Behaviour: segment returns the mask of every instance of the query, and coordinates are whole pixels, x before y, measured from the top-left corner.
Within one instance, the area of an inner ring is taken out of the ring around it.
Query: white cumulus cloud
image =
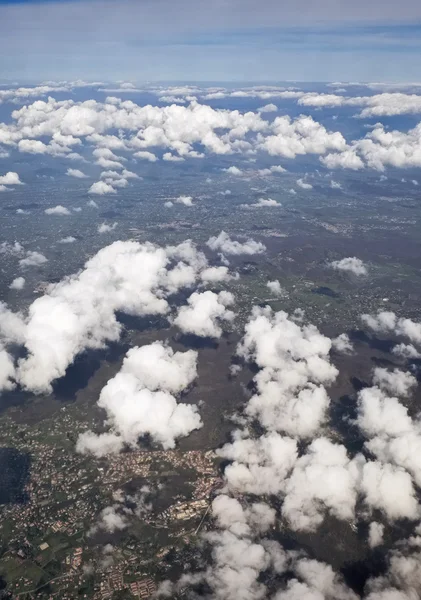
[[[16,172],[12,172],[8,171],[5,175],[0,176],[0,185],[18,185],[22,184],[22,182],[19,177],[19,176]]]
[[[25,278],[21,277],[18,277],[14,279],[10,285],[9,288],[15,290],[22,290],[25,285]]]
[[[82,172],[81,170],[77,169],[68,168],[66,174],[69,176],[80,179],[87,178],[87,175]]]
[[[197,372],[196,367],[197,353],[191,350],[184,353],[176,352],[159,342],[150,345],[129,350],[119,373],[107,383],[101,392],[98,404],[107,413],[107,422],[111,429],[109,433],[96,435],[90,431],[79,436],[77,447],[78,452],[91,452],[98,456],[114,451],[118,451],[126,444],[136,448],[139,437],[148,434],[156,442],[167,448],[174,447],[176,438],[185,436],[202,425],[196,406],[176,402],[175,395],[180,393],[196,378]]]
[[[64,216],[72,214],[68,211],[70,210],[65,207],[61,205],[57,205],[57,206],[46,209],[44,210],[45,214],[50,215],[55,215]]]
[[[261,242],[257,242],[250,238],[244,243],[232,240],[228,234],[224,231],[221,231],[219,235],[211,237],[207,242],[208,247],[215,251],[221,251],[225,254],[232,255],[239,255],[243,254],[248,255],[259,254],[264,252],[267,248]]]
[[[210,337],[219,338],[222,334],[221,321],[233,321],[235,314],[226,308],[234,303],[234,296],[229,292],[223,291],[218,294],[210,291],[206,291],[201,293],[195,292],[189,297],[187,306],[182,306],[178,311],[177,315],[174,320],[174,324],[184,333],[191,333],[203,337]]]
[[[352,273],[357,276],[367,275],[367,268],[361,259],[354,257],[349,257],[339,260],[330,262],[330,265],[333,269]]]

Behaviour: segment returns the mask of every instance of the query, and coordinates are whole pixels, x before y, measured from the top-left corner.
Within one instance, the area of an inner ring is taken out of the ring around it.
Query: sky
[[[384,81],[421,81],[419,58],[421,47],[421,2],[417,0],[293,0],[120,0],[116,1],[96,0],[41,1],[37,0],[0,0],[0,51],[3,58],[0,67],[0,79],[33,82],[45,79],[101,79],[106,81],[128,79],[139,82],[150,81]]]

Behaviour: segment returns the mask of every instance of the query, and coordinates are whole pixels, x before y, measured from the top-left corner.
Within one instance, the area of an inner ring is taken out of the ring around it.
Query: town
[[[3,543],[0,565],[0,575],[7,583],[7,592],[14,598],[60,598],[72,600],[77,596],[99,600],[117,598],[148,598],[154,593],[167,568],[172,568],[185,548],[195,539],[206,518],[212,497],[221,485],[218,461],[213,451],[148,449],[125,452],[106,459],[97,459],[78,454],[65,431],[77,431],[79,425],[69,408],[52,418],[33,426],[17,424],[10,417],[2,416],[1,429],[6,444],[15,449],[21,481],[16,482],[15,501],[0,505],[0,533]],[[138,511],[130,507],[133,500],[132,492],[135,487],[154,490],[154,504],[147,510]],[[101,520],[102,510],[115,506],[125,527],[117,530],[103,528]],[[27,470],[20,468],[24,456],[31,456]],[[173,480],[180,481],[173,492],[171,484]],[[54,443],[44,434],[47,426]],[[10,486],[10,480],[0,482]],[[4,471],[0,479],[8,477]]]

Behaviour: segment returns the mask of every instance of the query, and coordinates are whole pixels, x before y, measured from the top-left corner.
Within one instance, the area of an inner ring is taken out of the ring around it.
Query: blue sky
[[[420,55],[421,45],[421,3],[417,0],[353,0],[258,0],[49,0],[0,0],[0,49],[3,59],[0,66],[0,78],[23,81],[78,78],[110,80],[127,79],[141,82],[147,80],[248,81],[327,81],[336,80],[359,81],[421,81]]]

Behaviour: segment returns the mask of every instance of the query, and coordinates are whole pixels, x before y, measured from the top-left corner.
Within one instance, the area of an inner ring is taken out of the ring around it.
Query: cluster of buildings
[[[66,557],[66,565],[70,566],[74,571],[76,571],[81,567],[82,561],[82,555],[83,551],[82,547],[79,547],[74,550],[72,554],[71,554]]]
[[[113,568],[109,570],[108,577],[103,577],[100,582],[97,597],[101,599],[101,600],[105,600],[112,597],[114,591],[121,591],[126,587],[123,578],[122,571],[121,567],[119,568]]]
[[[210,450],[205,452],[197,450],[186,451],[172,450],[161,451],[139,450],[112,456],[108,459],[106,467],[99,467],[101,474],[101,484],[109,486],[125,479],[128,475],[146,477],[161,463],[170,463],[174,468],[193,469],[197,471],[202,475],[211,475],[215,473],[215,453]]]
[[[132,594],[141,598],[147,598],[153,595],[156,591],[156,587],[155,582],[150,578],[145,579],[134,582],[129,585],[129,588]]]
[[[107,568],[102,567],[102,577],[93,597],[96,600],[107,600],[111,598],[116,591],[128,590],[135,598],[148,598],[156,592],[157,588],[155,581],[151,577],[138,575],[138,579],[127,582],[124,577],[123,572],[123,566],[121,563]]]
[[[34,573],[44,565],[55,548],[62,548],[59,553],[61,565],[60,574],[54,578],[50,594],[51,599],[73,600],[77,590],[85,588],[88,575],[92,570],[94,581],[88,595],[82,593],[81,598],[91,597],[97,600],[109,600],[117,590],[137,598],[150,598],[156,591],[154,564],[158,565],[169,547],[148,550],[148,562],[152,562],[151,569],[143,571],[142,551],[137,545],[123,544],[124,552],[117,546],[108,567],[102,565],[103,555],[96,556],[96,549],[84,541],[87,530],[116,489],[134,478],[160,475],[169,470],[188,473],[186,477],[193,486],[191,499],[187,500],[183,495],[173,497],[172,506],[157,515],[151,511],[142,517],[146,523],[160,527],[178,524],[175,537],[185,536],[185,542],[193,530],[183,522],[204,516],[209,506],[210,497],[221,481],[218,475],[216,457],[213,451],[149,450],[131,451],[101,460],[77,454],[72,443],[56,444],[48,438],[41,427],[11,424],[5,427],[5,444],[30,455],[30,466],[24,489],[26,500],[23,504],[6,504],[0,507],[0,535],[3,524],[7,523],[9,552],[10,560],[33,567]],[[66,412],[59,411],[61,417],[52,419],[49,434],[63,437],[63,431],[77,431],[77,424]],[[33,581],[25,573],[11,581],[8,588],[20,593],[36,588],[38,582],[36,576]]]
[[[40,529],[46,533],[50,529],[53,533],[61,532],[71,536],[83,529],[84,523],[87,519],[91,519],[100,506],[101,495],[92,493],[96,479],[99,475],[97,467],[93,465],[89,472],[84,466],[85,457],[64,451],[64,448],[56,447],[32,440],[29,448],[31,455],[31,462],[29,476],[24,488],[26,499],[24,504],[9,504],[0,506],[0,527],[3,520],[7,520],[18,536],[25,534],[29,537],[33,537],[32,531]]]
[[[168,525],[171,521],[178,520],[189,520],[196,517],[200,513],[206,511],[209,505],[208,501],[205,499],[188,502],[179,502],[171,506],[160,514],[158,520]]]

